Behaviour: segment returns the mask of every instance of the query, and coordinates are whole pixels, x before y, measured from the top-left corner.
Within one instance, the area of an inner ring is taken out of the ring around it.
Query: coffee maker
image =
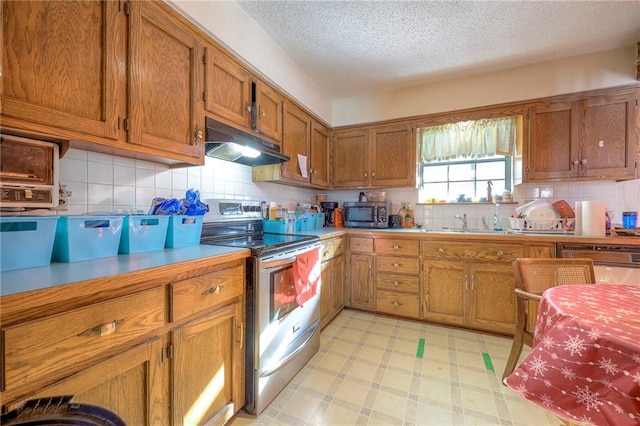
[[[338,206],[338,202],[321,202],[321,207],[325,215],[324,220],[324,227],[332,227],[334,223],[334,211]]]

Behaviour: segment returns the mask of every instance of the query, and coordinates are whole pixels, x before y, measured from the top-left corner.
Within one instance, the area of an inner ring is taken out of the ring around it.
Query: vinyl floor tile
[[[241,414],[232,420],[232,426],[276,425],[283,426],[355,426],[390,425],[394,426],[465,425],[557,426],[561,424],[557,418],[520,397],[501,383],[502,372],[511,346],[511,340],[497,336],[374,315],[357,311],[344,310],[322,332],[320,350],[265,410],[258,417]],[[487,353],[493,367],[492,372],[482,354]],[[419,340],[424,338],[424,348],[420,358]]]

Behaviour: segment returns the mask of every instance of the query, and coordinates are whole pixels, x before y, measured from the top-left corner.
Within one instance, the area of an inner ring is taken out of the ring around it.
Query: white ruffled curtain
[[[473,121],[468,121],[417,129],[418,139],[420,147],[420,161],[424,162],[448,160],[461,157],[469,157],[473,158],[497,155],[512,155],[516,139],[516,117],[507,117],[496,119],[485,119]]]

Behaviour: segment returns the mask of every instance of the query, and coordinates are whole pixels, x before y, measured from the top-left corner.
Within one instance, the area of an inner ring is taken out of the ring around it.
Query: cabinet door
[[[330,185],[329,167],[330,159],[329,155],[330,151],[329,137],[330,133],[326,127],[312,120],[311,127],[311,163],[310,180],[312,184],[323,187],[328,188]]]
[[[331,260],[329,260],[321,263],[321,294],[320,305],[321,327],[324,327],[330,321],[332,308],[331,305],[331,292],[332,270],[332,264]]]
[[[525,175],[527,180],[566,179],[578,175],[578,131],[575,126],[577,110],[571,102],[559,102],[546,105],[529,108],[529,139],[528,148],[525,153],[527,168]]]
[[[516,310],[513,290],[515,285],[511,265],[472,263],[469,268],[469,318],[468,325],[474,328],[493,332],[513,334],[514,330]]]
[[[375,187],[402,186],[415,186],[416,176],[416,153],[417,145],[413,133],[411,125],[403,125],[398,127],[372,128],[371,133],[371,156],[372,160],[370,185]]]
[[[344,295],[345,287],[344,289],[345,277],[345,256],[341,255],[331,260],[332,264],[330,287],[332,316],[337,315],[343,308],[345,303],[344,301],[345,297]]]
[[[118,2],[75,1],[2,1],[3,74],[2,113],[4,118],[17,119],[36,130],[47,131],[36,124],[75,131],[90,135],[114,140],[120,138],[119,116],[124,117],[126,102],[126,77],[122,64],[126,63],[126,17]]]
[[[162,370],[160,366],[162,358],[162,340],[158,339],[136,347],[45,388],[28,397],[33,398],[61,395],[74,395],[73,402],[96,405],[107,409],[118,415],[127,425],[157,425],[166,423],[163,415],[162,384]]]
[[[236,303],[227,306],[175,330],[172,337],[174,351],[172,375],[172,389],[173,425],[223,424],[244,405],[244,355],[243,340],[244,328],[242,303]]]
[[[423,310],[425,319],[448,324],[461,325],[465,324],[465,283],[468,287],[468,273],[465,266],[465,262],[449,261],[426,261],[424,264],[424,308]]]
[[[630,179],[634,178],[635,168],[634,151],[635,147],[637,110],[635,93],[629,94],[613,95],[585,100],[583,104],[584,110],[583,132],[580,149],[580,170],[581,176],[597,178],[605,178]]]
[[[205,49],[205,87],[206,95],[204,104],[207,111],[213,114],[218,118],[229,121],[247,129],[250,129],[250,89],[251,85],[250,74],[239,64],[231,59],[215,47],[208,45]]]
[[[368,255],[350,255],[350,306],[356,308],[373,309],[375,305],[374,302],[374,293],[373,266],[373,257]]]
[[[286,179],[305,183],[310,181],[309,173],[310,167],[310,136],[311,120],[310,116],[287,101],[284,105],[283,118],[283,127],[282,150],[284,154],[290,157],[290,161],[282,163],[282,177]],[[298,155],[306,157],[307,163],[302,166],[304,170],[305,174],[304,176],[301,170],[301,166]]]
[[[280,94],[264,82],[258,81],[255,88],[256,92],[255,100],[257,109],[256,114],[256,130],[279,143],[282,139],[283,128],[282,125],[283,98]]]
[[[147,148],[165,153],[170,158],[172,154],[191,157],[202,163],[204,158],[203,127],[204,119],[199,94],[201,92],[199,66],[201,58],[201,47],[196,35],[184,29],[155,2],[130,2],[131,13],[129,63],[130,68],[129,129],[128,142]]]
[[[334,135],[333,152],[334,156],[333,161],[333,186],[336,188],[351,188],[368,186],[370,181],[369,169],[370,165],[368,143],[369,145],[369,132],[365,130],[361,131],[347,132],[342,133],[338,132]]]

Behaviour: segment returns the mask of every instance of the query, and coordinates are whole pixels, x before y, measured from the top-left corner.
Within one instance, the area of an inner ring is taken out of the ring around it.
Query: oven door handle
[[[297,259],[298,258],[294,256],[294,257],[285,258],[262,263],[261,267],[265,269],[270,269],[278,267],[287,266],[285,265],[293,264]]]
[[[281,359],[266,366],[258,372],[261,378],[267,377],[273,374],[278,370],[290,362],[299,352],[303,350],[316,333],[318,330],[320,323],[318,319],[305,331],[306,337],[302,343],[297,346],[294,350],[287,355]]]

